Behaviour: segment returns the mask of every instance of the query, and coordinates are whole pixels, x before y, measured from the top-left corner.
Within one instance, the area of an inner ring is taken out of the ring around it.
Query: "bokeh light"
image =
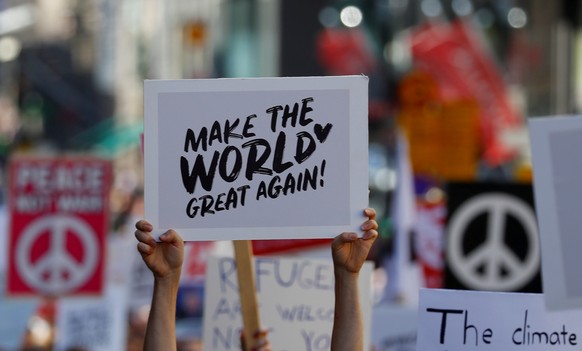
[[[345,26],[350,27],[356,27],[361,24],[363,19],[363,15],[361,11],[358,7],[352,6],[347,6],[341,10],[340,17],[341,21]]]
[[[428,17],[437,17],[441,15],[443,11],[441,3],[437,0],[423,0],[421,3],[421,9],[424,15]]]
[[[510,9],[507,16],[507,19],[510,26],[517,29],[525,27],[527,23],[527,16],[526,12],[522,9],[517,7],[513,7],[515,8]]]
[[[472,2],[469,0],[453,0],[451,6],[456,15],[461,16],[466,16],[470,15],[473,11],[474,10]]]
[[[19,41],[15,38],[10,36],[0,38],[0,62],[6,62],[13,61],[19,54],[21,49],[21,45]]]
[[[336,26],[339,24],[339,20],[340,16],[338,10],[332,7],[324,7],[319,13],[318,18],[320,22],[324,27],[331,28]]]

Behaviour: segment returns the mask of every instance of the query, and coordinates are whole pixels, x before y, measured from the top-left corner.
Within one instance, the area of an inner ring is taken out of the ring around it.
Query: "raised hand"
[[[359,273],[360,270],[367,257],[371,247],[378,235],[378,225],[376,221],[376,211],[372,208],[366,208],[364,213],[368,219],[362,224],[361,228],[364,232],[360,239],[357,233],[351,232],[345,232],[337,236],[332,243],[332,257],[336,271],[350,273]]]
[[[147,266],[153,273],[156,278],[165,278],[170,277],[179,278],[184,256],[184,242],[177,232],[173,230],[169,230],[160,236],[160,242],[156,242],[151,234],[153,227],[150,223],[145,220],[139,220],[136,224],[135,236],[139,242],[137,248]]]

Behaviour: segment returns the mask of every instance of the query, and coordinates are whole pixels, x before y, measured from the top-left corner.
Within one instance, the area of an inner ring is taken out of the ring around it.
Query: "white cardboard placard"
[[[445,351],[465,351],[476,350],[507,351],[518,350],[539,351],[562,350],[579,350],[582,343],[582,310],[556,311],[548,311],[545,307],[543,294],[509,293],[428,289],[422,289],[420,293],[419,314],[419,324],[417,350]]]
[[[582,216],[580,211],[582,196],[582,116],[564,116],[558,117],[530,118],[529,125],[533,168],[534,190],[537,218],[539,227],[542,259],[542,274],[543,288],[548,308],[555,309],[578,308],[582,307],[582,277],[579,272],[582,265],[582,236],[580,232],[582,225]]]
[[[371,338],[374,351],[412,351],[416,350],[416,344],[418,324],[418,312],[416,308],[394,304],[381,304],[373,306],[372,314],[372,325]]]
[[[422,289],[420,293],[420,301],[418,315],[419,324],[417,350],[446,351],[492,350],[499,351],[526,350],[530,351],[569,350],[579,350],[582,342],[582,310],[556,311],[546,311],[543,294],[509,293],[452,290]]]
[[[125,286],[112,284],[107,287],[107,292],[101,297],[64,298],[59,301],[56,318],[56,322],[59,331],[55,341],[54,350],[59,351],[65,351],[77,347],[92,351],[121,351],[127,348],[127,290]]]
[[[357,229],[363,220],[362,210],[368,205],[368,169],[367,76],[344,76],[340,77],[312,77],[190,80],[145,80],[144,168],[145,172],[145,215],[159,234],[169,228],[175,229],[187,240],[221,240],[332,237],[343,231]]]
[[[263,326],[269,330],[268,338],[273,350],[311,351],[328,351],[330,347],[335,302],[333,264],[331,260],[290,258],[262,257],[255,259],[256,284],[261,322]],[[203,340],[204,350],[221,351],[240,351],[240,332],[242,325],[236,270],[235,258],[213,256],[208,261],[205,290]],[[359,278],[359,290],[362,310],[364,337],[364,349],[369,351],[370,339],[371,309],[371,279],[373,264],[367,261],[361,270]]]

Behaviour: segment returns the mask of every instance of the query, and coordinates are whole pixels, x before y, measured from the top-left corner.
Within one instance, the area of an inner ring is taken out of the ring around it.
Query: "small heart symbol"
[[[332,127],[332,123],[328,123],[325,127],[323,127],[319,124],[315,124],[314,128],[314,132],[316,136],[320,143],[323,143],[326,139]]]

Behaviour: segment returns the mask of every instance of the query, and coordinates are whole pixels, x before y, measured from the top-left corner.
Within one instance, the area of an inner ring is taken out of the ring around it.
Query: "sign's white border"
[[[349,120],[350,170],[349,179],[350,205],[350,225],[267,227],[221,228],[173,228],[186,240],[229,240],[329,238],[345,231],[358,231],[363,219],[363,209],[368,206],[368,78],[364,76],[338,76],[336,77],[297,77],[275,78],[244,78],[165,80],[145,80],[144,85],[144,162],[145,218],[156,228],[154,234],[157,237],[169,228],[157,228],[161,203],[158,187],[159,181],[159,172],[160,142],[158,131],[158,97],[159,93],[186,92],[205,92],[268,91],[277,90],[282,91],[348,89],[350,102]]]
[[[419,289],[417,350],[460,351],[476,350],[513,351],[517,350],[538,351],[561,350],[577,350],[580,346],[580,337],[582,329],[580,310],[549,311],[544,304],[544,295],[532,293],[517,293],[440,289]]]
[[[554,174],[552,167],[552,155],[550,141],[551,133],[578,130],[582,138],[582,116],[554,116],[552,117],[534,117],[529,119],[529,127],[533,169],[533,180],[537,219],[539,227],[542,261],[542,281],[546,304],[549,309],[566,309],[582,307],[582,296],[569,296],[566,284],[566,279],[579,279],[580,277],[567,277],[565,273],[562,249],[562,242],[566,239],[561,231],[557,212],[558,206],[556,194]],[[571,155],[559,155],[562,157],[581,160],[580,150],[571,150]],[[577,184],[582,187],[582,183]]]

